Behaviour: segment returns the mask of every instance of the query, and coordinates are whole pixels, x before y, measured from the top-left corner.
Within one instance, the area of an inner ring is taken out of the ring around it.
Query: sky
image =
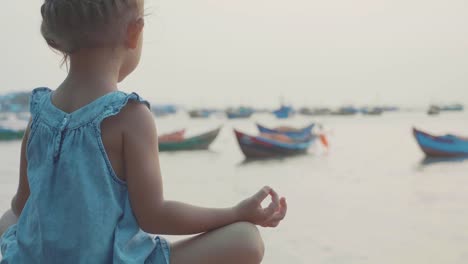
[[[300,106],[319,106],[349,104],[365,105],[380,104],[393,104],[407,106],[422,106],[431,103],[468,103],[468,2],[464,0],[335,0],[318,1],[310,0],[238,0],[234,1],[216,0],[146,0],[146,21],[143,57],[138,69],[120,85],[121,89],[129,92],[134,91],[154,103],[173,103],[189,106],[231,106],[243,104],[265,107],[278,105],[281,97],[285,102]],[[40,86],[57,87],[66,75],[65,69],[60,67],[60,58],[47,47],[39,32],[41,0],[27,1],[5,1],[0,12],[0,22],[3,34],[0,48],[3,52],[1,63],[0,94],[12,91],[28,90]]]

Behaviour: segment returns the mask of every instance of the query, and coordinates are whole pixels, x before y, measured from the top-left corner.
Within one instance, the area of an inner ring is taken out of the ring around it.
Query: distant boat
[[[439,114],[441,110],[440,111],[440,107],[433,105],[431,106],[430,107],[427,113],[429,115],[437,115]]]
[[[377,107],[366,107],[362,109],[361,108],[361,113],[365,115],[375,116],[382,115],[383,111],[384,112],[383,108]]]
[[[450,104],[452,105],[448,105],[440,106],[440,110],[442,111],[446,111],[457,112],[462,111],[464,110],[464,106],[461,104]]]
[[[160,117],[162,117],[167,116],[172,114],[176,114],[178,109],[177,108],[175,105],[153,105],[151,109],[151,110],[155,116]]]
[[[209,118],[213,112],[214,111],[204,109],[200,109],[198,110],[192,110],[188,112],[189,116],[192,118]]]
[[[230,119],[244,119],[249,118],[253,115],[254,111],[253,109],[245,107],[239,107],[241,108],[233,109],[232,108],[227,110],[226,111],[226,116]]]
[[[348,107],[342,107],[340,108],[336,111],[332,112],[332,115],[339,115],[344,116],[357,115],[355,114],[359,113],[359,109],[356,108],[351,106],[346,106]]]
[[[234,130],[237,139],[241,150],[247,158],[252,158],[256,159],[261,158],[268,158],[275,157],[290,156],[302,154],[306,153],[309,148],[312,144],[314,140],[309,140],[301,142],[284,142],[265,137],[259,136],[251,136],[236,130]]]
[[[17,130],[5,128],[1,128],[0,126],[0,141],[6,141],[17,140],[22,139],[23,136],[25,131],[23,130]]]
[[[169,151],[192,150],[199,150],[208,149],[209,147],[217,137],[222,127],[218,128],[203,134],[179,140],[167,140],[159,141],[159,151]]]
[[[313,139],[311,138],[315,136],[311,133],[316,124],[312,124],[306,127],[298,129],[288,127],[268,128],[257,123],[257,127],[260,133],[271,134],[279,134],[284,135],[296,140]]]
[[[429,157],[453,157],[468,156],[468,138],[465,138],[449,134],[442,136],[435,136],[419,130],[413,127],[413,133],[420,147],[425,154]]]
[[[430,106],[428,111],[428,115],[436,115],[442,112],[460,112],[464,111],[464,106],[461,104],[452,104],[450,105],[432,105]]]
[[[285,119],[290,117],[294,115],[294,110],[292,107],[283,105],[281,108],[272,112],[278,119]]]
[[[299,110],[300,114],[307,116],[319,116],[330,115],[332,112],[332,110],[328,108],[308,108],[304,107]]]

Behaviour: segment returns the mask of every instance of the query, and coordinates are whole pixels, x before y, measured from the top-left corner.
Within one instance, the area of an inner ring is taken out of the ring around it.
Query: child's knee
[[[250,260],[249,263],[260,263],[263,258],[264,254],[264,244],[259,231],[256,226],[250,223],[244,222],[240,222],[232,225],[233,230],[238,238],[239,246],[242,250],[247,258]]]

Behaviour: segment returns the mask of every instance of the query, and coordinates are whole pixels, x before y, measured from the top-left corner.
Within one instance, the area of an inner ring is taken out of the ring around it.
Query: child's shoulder
[[[151,111],[150,110],[149,105],[145,103],[142,103],[142,101],[131,100],[126,103],[126,104],[123,108],[120,113],[120,116],[121,120],[135,125],[142,122],[154,121],[154,119]]]
[[[138,94],[134,93],[128,94],[122,93],[126,97],[118,114],[109,118],[106,122],[114,127],[117,126],[121,127],[123,132],[135,134],[139,131],[144,130],[154,130],[150,128],[155,127],[155,121],[148,102],[142,99]]]

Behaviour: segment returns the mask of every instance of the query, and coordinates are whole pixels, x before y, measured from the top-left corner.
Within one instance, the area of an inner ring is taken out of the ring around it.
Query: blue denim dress
[[[0,241],[2,257],[1,264],[62,263],[114,263],[169,264],[170,246],[163,238],[151,236],[140,229],[131,208],[126,183],[117,178],[104,149],[100,128],[101,122],[106,118],[118,114],[130,99],[150,106],[135,93],[127,94],[119,91],[108,93],[69,115],[51,104],[51,90],[47,88],[38,88],[33,91],[31,98],[31,107],[32,121],[29,139],[27,145],[28,177],[30,189],[30,195],[17,224],[9,228]]]

